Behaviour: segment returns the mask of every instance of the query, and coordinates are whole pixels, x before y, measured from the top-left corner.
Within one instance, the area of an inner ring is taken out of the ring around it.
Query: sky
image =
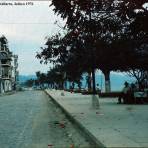
[[[61,25],[65,25],[61,18],[54,14],[53,10],[53,7],[49,7],[50,3],[51,2],[45,1],[36,1],[32,7],[32,5],[28,6],[15,6],[17,5],[9,6],[4,6],[0,5],[0,36],[5,35],[8,40],[10,49],[13,53],[18,55],[19,57],[18,64],[19,62],[19,73],[22,75],[34,75],[36,71],[40,71],[45,72],[49,70],[50,64],[46,65],[43,64],[41,65],[38,59],[35,58],[36,52],[40,51],[40,46],[41,48],[44,44],[46,40],[45,39],[46,36],[50,36],[61,30],[58,26],[54,24],[57,19]],[[1,4],[2,0],[0,0]]]
[[[50,64],[46,65],[40,64],[39,60],[35,58],[36,54],[36,52],[40,51],[40,47],[44,46],[46,36],[50,36],[56,33],[61,30],[58,26],[53,23],[58,20],[63,27],[64,23],[61,18],[54,14],[53,10],[53,7],[49,7],[51,1],[47,1],[43,0],[45,1],[33,1],[34,5],[16,6],[17,5],[10,6],[0,5],[0,36],[5,35],[9,42],[9,47],[11,51],[19,56],[19,73],[22,75],[34,75],[36,71],[40,71],[45,72],[49,70]],[[0,3],[5,2],[12,2],[12,0],[8,1],[2,0],[0,0]],[[148,8],[148,3],[144,6]],[[26,0],[22,1],[23,2]]]

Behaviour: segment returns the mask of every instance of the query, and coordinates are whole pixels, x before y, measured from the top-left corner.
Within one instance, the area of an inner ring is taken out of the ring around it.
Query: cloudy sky
[[[40,51],[40,47],[44,45],[45,41],[45,37],[53,34],[59,31],[61,29],[56,25],[53,23],[57,20],[59,20],[61,24],[64,24],[60,17],[57,17],[52,10],[54,8],[49,8],[50,2],[44,1],[42,2],[34,2],[34,6],[1,6],[0,4],[0,35],[5,35],[9,42],[9,46],[11,51],[19,56],[19,68],[20,74],[26,75],[35,74],[35,72],[41,70],[39,71],[45,72],[49,69],[49,65],[40,65],[39,61],[35,57],[37,51]]]

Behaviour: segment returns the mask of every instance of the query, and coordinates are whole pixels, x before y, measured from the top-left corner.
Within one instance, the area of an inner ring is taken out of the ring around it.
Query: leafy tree
[[[64,37],[59,34],[54,36],[48,39],[47,44],[47,48],[42,48],[42,52],[36,56],[46,62],[49,60],[53,62],[59,63],[63,66],[65,66],[64,70],[68,72],[72,72],[71,67],[77,66],[77,75],[86,71],[88,72],[91,70],[93,74],[94,86],[95,86],[94,74],[95,68],[101,69],[105,75],[106,82],[110,83],[109,78],[109,74],[111,70],[129,71],[132,68],[142,68],[147,69],[147,51],[145,47],[147,44],[147,9],[145,9],[141,6],[146,2],[145,0],[139,1],[132,1],[128,0],[122,1],[118,1],[110,0],[112,1],[102,0],[101,1],[95,0],[88,0],[84,1],[78,0],[52,0],[52,5],[55,5],[54,9],[55,13],[61,15],[62,18],[67,20],[66,23],[67,33]],[[70,50],[67,52],[67,46],[70,46]],[[135,12],[136,9],[139,9],[138,13]],[[142,24],[138,23],[142,20]]]
[[[91,49],[86,53],[92,55],[93,59],[96,59],[97,63],[97,67],[101,69],[104,73],[106,77],[106,80],[109,80],[109,72],[112,70],[127,70],[134,66],[138,66],[142,67],[143,63],[139,61],[140,56],[137,57],[136,49],[139,49],[143,42],[146,38],[147,27],[147,10],[143,9],[142,5],[146,2],[146,0],[136,1],[132,1],[128,0],[124,1],[114,1],[100,0],[102,1],[94,0],[88,0],[84,1],[78,0],[62,0],[60,1],[56,0],[52,0],[52,5],[55,5],[54,11],[58,14],[64,19],[67,19],[66,25],[73,35],[77,36],[78,39],[86,43],[90,43],[85,45],[86,49]],[[135,12],[136,9],[142,9],[141,14],[140,12],[136,13]],[[96,68],[96,63],[92,62],[93,67],[92,69]],[[96,56],[95,56],[91,53],[96,53]],[[142,20],[142,25],[140,24]],[[121,63],[119,62],[121,59]],[[136,63],[134,62],[136,59]]]
[[[30,79],[28,80],[23,84],[28,87],[32,87],[34,84],[35,79],[34,81],[34,79]]]
[[[71,44],[70,49],[70,51],[67,50],[67,45],[72,41],[70,40],[69,39],[69,35],[67,34],[66,36],[62,37],[61,38],[61,34],[60,34],[53,36],[49,38],[48,39],[45,45],[47,46],[45,48],[41,48],[42,51],[41,52],[37,54],[37,58],[41,59],[41,63],[44,62],[44,63],[53,62],[54,64],[58,64],[57,68],[56,66],[56,70],[58,69],[62,75],[66,73],[67,79],[67,80],[72,81],[77,81],[77,82],[81,79],[81,75],[83,71],[82,68],[82,62],[79,61],[83,61],[82,56],[83,58],[82,53],[80,55],[80,52],[77,52],[73,49],[75,48],[73,44]],[[76,44],[76,40],[75,38],[75,42]],[[73,70],[76,69],[78,70]],[[79,51],[78,49],[77,51]]]
[[[47,77],[45,73],[41,73],[39,70],[37,73],[36,71],[36,75],[39,86],[42,86],[43,88],[44,83],[48,82],[47,81]]]
[[[103,7],[103,3],[101,3],[97,1],[88,1],[88,0],[84,2],[80,1],[65,1],[63,5],[63,6],[58,7],[58,2],[55,0],[56,1],[52,1],[54,6],[55,6],[55,12],[59,14],[64,18],[67,18],[67,24],[66,24],[71,31],[70,34],[71,35],[70,38],[73,38],[73,36],[81,43],[80,45],[83,44],[83,49],[80,50],[79,46],[78,45],[80,44],[71,43],[74,44],[75,44],[75,54],[78,52],[77,49],[81,51],[81,52],[83,55],[82,57],[85,57],[84,62],[89,61],[89,64],[88,62],[87,67],[91,67],[88,69],[92,69],[93,76],[93,81],[95,76],[94,75],[94,70],[96,66],[94,58],[95,60],[94,52],[96,52],[96,48],[95,47],[97,36],[100,35],[100,32],[96,32],[101,28],[99,21],[95,19],[99,16],[95,16],[94,13],[97,13],[99,7],[96,7],[102,4]],[[84,52],[85,53],[87,53],[87,56],[84,56]],[[94,84],[93,86],[95,86],[95,82],[94,80]],[[94,88],[94,92],[95,91],[95,87],[92,87]]]
[[[138,82],[139,88],[140,90],[146,88],[148,88],[148,70],[138,69],[133,69],[129,71],[128,74],[128,75],[133,77],[136,78],[137,82]]]

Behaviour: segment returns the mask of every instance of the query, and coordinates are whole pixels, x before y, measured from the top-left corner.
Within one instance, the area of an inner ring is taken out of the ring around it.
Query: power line
[[[25,22],[0,22],[0,24],[14,24],[27,25],[54,25],[54,23],[42,22],[44,23],[32,22],[27,22],[29,23]]]
[[[3,2],[9,1],[13,1],[17,2],[15,1],[19,2],[20,1],[20,2],[25,1],[33,2],[31,1],[35,2],[36,1],[47,1],[48,2],[52,0],[1,0],[0,1]]]

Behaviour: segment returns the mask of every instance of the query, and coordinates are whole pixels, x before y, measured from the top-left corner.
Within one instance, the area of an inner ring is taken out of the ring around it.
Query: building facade
[[[18,70],[17,72],[18,65],[18,61],[17,63],[18,56],[12,54],[6,44],[4,44],[5,42],[2,44],[0,41],[0,93],[11,92],[9,91],[15,90],[18,84]]]
[[[19,77],[18,64],[18,56],[16,55],[12,55],[12,89],[14,90],[18,90],[19,88]]]

